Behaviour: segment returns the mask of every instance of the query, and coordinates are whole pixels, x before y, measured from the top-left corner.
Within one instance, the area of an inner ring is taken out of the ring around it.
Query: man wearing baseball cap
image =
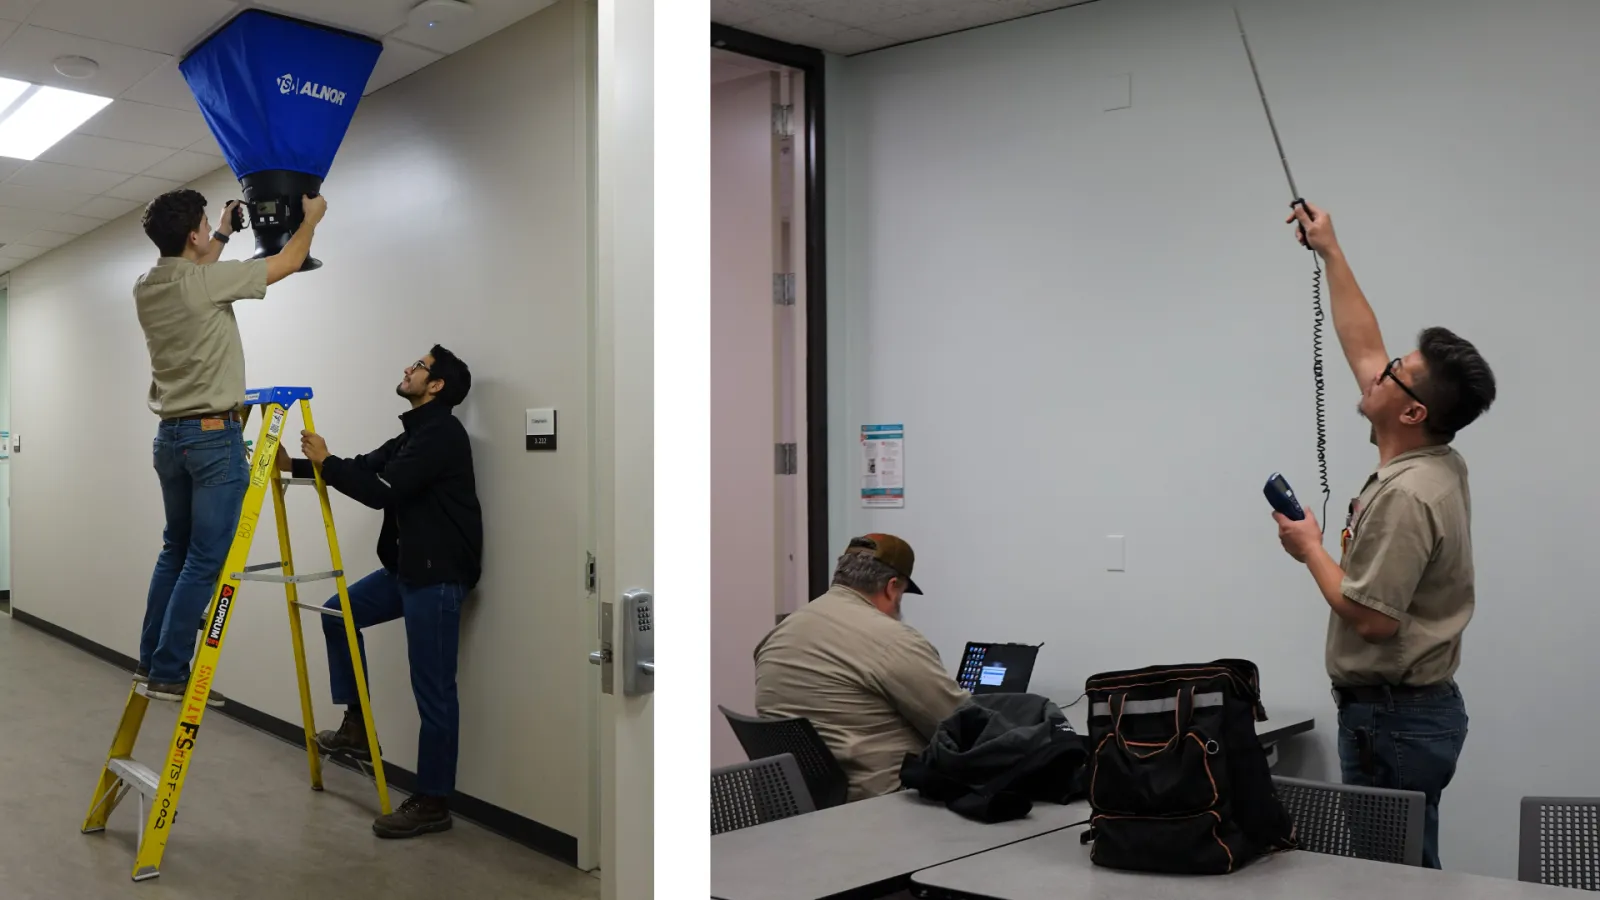
[[[848,775],[851,802],[899,790],[899,769],[906,753],[921,753],[940,724],[971,696],[957,685],[926,638],[901,620],[902,596],[923,593],[911,578],[915,554],[907,543],[894,535],[871,534],[853,539],[837,564],[832,589],[780,623],[755,649],[756,708],[764,717],[803,717],[809,719]]]

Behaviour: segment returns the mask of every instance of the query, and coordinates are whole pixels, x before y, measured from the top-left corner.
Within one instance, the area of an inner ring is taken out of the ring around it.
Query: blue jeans
[[[1423,865],[1440,869],[1438,849],[1439,802],[1444,789],[1451,783],[1468,732],[1468,717],[1460,689],[1452,682],[1435,686],[1427,690],[1374,703],[1340,701],[1338,746],[1344,784],[1419,791],[1426,797],[1424,834]]]
[[[153,447],[154,465],[161,487],[166,520],[162,546],[150,583],[140,645],[139,661],[156,683],[186,683],[197,634],[232,543],[248,481],[248,468],[240,423],[226,421],[220,430],[203,431],[198,420],[160,423]]]
[[[459,708],[456,682],[461,604],[468,590],[460,584],[408,585],[394,573],[381,568],[349,586],[348,591],[362,659],[363,671],[368,672],[364,643],[359,629],[404,617],[411,681],[420,719],[417,758],[417,794],[448,798],[454,791],[459,735]],[[332,699],[336,704],[355,705],[359,700],[344,623],[340,618],[324,615],[322,623],[328,651]],[[340,600],[335,594],[323,606],[338,609]]]

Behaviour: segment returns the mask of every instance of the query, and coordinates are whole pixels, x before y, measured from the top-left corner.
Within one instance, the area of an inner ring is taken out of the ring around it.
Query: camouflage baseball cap
[[[919,595],[923,593],[911,578],[914,561],[914,553],[911,547],[903,540],[896,536],[879,533],[875,533],[851,539],[847,552],[865,554],[885,564],[906,581],[906,592]]]

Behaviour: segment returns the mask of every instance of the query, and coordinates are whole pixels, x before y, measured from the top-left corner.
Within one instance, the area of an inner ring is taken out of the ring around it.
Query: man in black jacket
[[[412,685],[420,717],[416,793],[395,811],[374,821],[373,830],[380,838],[410,837],[451,828],[448,800],[454,789],[459,734],[456,674],[461,603],[481,576],[482,524],[468,435],[451,410],[467,396],[472,376],[465,363],[438,345],[407,368],[397,391],[412,407],[400,417],[405,431],[373,452],[347,459],[330,454],[321,435],[302,432],[303,460],[291,460],[280,451],[279,466],[297,477],[312,477],[312,467],[319,468],[327,485],[369,507],[384,511],[377,551],[382,567],[347,588],[356,629],[404,617]],[[348,707],[341,727],[316,736],[323,751],[371,759],[344,624],[339,617],[323,616],[333,700]],[[335,595],[324,606],[337,609],[340,601]]]

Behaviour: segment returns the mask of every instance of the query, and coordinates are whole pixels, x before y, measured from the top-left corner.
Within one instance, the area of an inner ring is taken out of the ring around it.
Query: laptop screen
[[[958,685],[971,693],[1012,692],[1026,692],[1038,650],[1038,645],[968,642],[956,678]]]

